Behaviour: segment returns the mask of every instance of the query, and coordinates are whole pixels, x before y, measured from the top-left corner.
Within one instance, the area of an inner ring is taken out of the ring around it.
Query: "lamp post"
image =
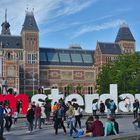
[[[34,82],[35,80],[34,75],[34,71],[32,75],[33,87],[33,96],[35,91],[34,86],[35,88]]]

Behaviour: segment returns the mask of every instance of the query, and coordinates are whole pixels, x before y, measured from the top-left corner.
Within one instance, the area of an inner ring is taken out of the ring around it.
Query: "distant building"
[[[99,42],[98,40],[96,47],[94,59],[95,58],[96,75],[101,69],[103,64],[104,64],[110,61],[116,60],[120,54],[130,54],[135,52],[135,40],[128,26],[128,25],[125,24],[125,23],[121,25],[115,40],[115,42],[110,42],[112,43],[106,42]]]
[[[77,92],[79,89],[81,93],[91,94],[94,92],[95,88],[96,75],[100,70],[103,64],[104,64],[111,60],[117,59],[118,55],[126,53],[135,53],[135,40],[128,26],[124,24],[120,27],[118,34],[114,43],[97,42],[96,50],[83,50],[80,45],[71,45],[68,49],[44,48],[39,47],[39,31],[33,12],[26,11],[26,15],[20,36],[15,36],[11,34],[10,29],[10,25],[7,20],[7,13],[5,13],[5,20],[2,24],[2,29],[0,37],[0,75],[1,79],[4,78],[7,82],[7,90],[16,89],[20,93],[36,93],[37,89],[42,86],[47,87],[59,87],[60,91],[64,93],[68,92],[68,86],[71,92]]]

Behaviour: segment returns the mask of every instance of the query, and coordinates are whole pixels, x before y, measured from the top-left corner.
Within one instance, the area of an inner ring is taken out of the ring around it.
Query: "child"
[[[14,123],[15,125],[17,123],[18,115],[17,109],[14,113]]]

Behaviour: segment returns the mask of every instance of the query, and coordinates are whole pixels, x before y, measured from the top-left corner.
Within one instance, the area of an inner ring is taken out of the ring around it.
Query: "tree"
[[[83,90],[83,86],[79,84],[78,84],[76,88],[77,92],[77,93],[81,94]]]
[[[68,96],[71,92],[72,94],[73,88],[74,87],[70,84],[69,83],[66,87],[66,93]]]
[[[119,94],[124,93],[132,93],[132,94],[140,92],[140,53],[134,53],[136,54],[123,55],[119,56],[119,57],[117,60],[104,65],[102,68],[102,70],[99,74],[96,82],[97,84],[97,92],[100,93],[109,93],[109,84],[118,84],[118,88]]]

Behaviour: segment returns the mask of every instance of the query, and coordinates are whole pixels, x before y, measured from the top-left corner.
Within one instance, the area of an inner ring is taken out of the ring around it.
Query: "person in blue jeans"
[[[58,132],[59,125],[61,125],[64,131],[64,134],[66,134],[66,129],[64,125],[64,118],[65,112],[64,114],[64,109],[60,103],[58,104],[58,108],[54,113],[54,125],[55,133],[57,136]]]
[[[73,130],[76,134],[78,131],[75,127],[75,114],[74,107],[69,100],[68,104],[68,108],[69,108],[66,113],[68,122],[69,124],[70,132],[70,136],[74,135],[73,134]]]

